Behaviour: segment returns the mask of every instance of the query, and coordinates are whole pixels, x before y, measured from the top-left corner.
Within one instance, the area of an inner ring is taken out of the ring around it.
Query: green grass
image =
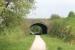
[[[5,28],[5,30],[1,33],[0,34],[0,50],[29,50],[31,46],[34,39],[34,36],[30,35],[26,35],[25,32],[18,27],[14,27],[16,28],[7,28],[9,29]]]
[[[0,40],[0,50],[29,50],[34,39],[34,36],[29,36],[25,37],[25,38],[18,41],[18,40],[16,41],[12,40],[14,41],[10,42],[6,40],[4,41]]]
[[[11,28],[5,28],[3,32],[0,33],[0,50],[29,50],[31,46],[34,39],[34,36],[32,35],[26,35],[24,31],[18,27],[13,28],[15,27]]]
[[[34,36],[28,36],[30,37],[26,37],[25,42],[25,50],[28,50],[29,50],[34,40]],[[28,49],[26,49],[26,48],[27,48]]]
[[[47,35],[43,35],[42,37],[44,40],[46,44],[47,48],[47,50],[75,50],[75,45],[71,45],[67,43],[63,42],[64,41],[56,38],[53,38]],[[58,48],[60,49],[57,49]]]

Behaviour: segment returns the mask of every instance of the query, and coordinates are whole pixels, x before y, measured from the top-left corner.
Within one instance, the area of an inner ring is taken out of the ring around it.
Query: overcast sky
[[[28,16],[28,18],[48,18],[53,14],[57,14],[63,17],[66,17],[70,11],[74,11],[75,13],[75,0],[36,0],[36,9],[31,11],[31,12]]]

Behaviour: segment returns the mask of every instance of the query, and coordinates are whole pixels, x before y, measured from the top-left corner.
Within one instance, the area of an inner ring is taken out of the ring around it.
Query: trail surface
[[[31,48],[29,49],[32,50],[46,50],[46,45],[42,38],[41,39],[40,35],[36,35],[35,38],[34,42],[33,43]]]

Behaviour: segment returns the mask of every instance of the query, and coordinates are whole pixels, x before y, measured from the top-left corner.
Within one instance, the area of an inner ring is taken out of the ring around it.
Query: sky
[[[51,18],[49,17],[53,14],[57,14],[62,17],[66,17],[70,11],[74,11],[75,13],[75,0],[34,0],[36,1],[35,5],[36,9],[32,9],[30,13],[31,14],[28,14],[27,18]]]

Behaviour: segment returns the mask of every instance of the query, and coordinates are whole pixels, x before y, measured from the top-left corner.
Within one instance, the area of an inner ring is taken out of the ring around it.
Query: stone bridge
[[[40,25],[38,26],[42,27],[43,33],[47,34],[45,33],[47,33],[49,29],[49,27],[50,23],[49,25],[50,21],[49,19],[25,19],[25,22],[27,29],[30,30],[30,27],[34,25]],[[28,31],[28,32],[29,32],[30,31]]]

